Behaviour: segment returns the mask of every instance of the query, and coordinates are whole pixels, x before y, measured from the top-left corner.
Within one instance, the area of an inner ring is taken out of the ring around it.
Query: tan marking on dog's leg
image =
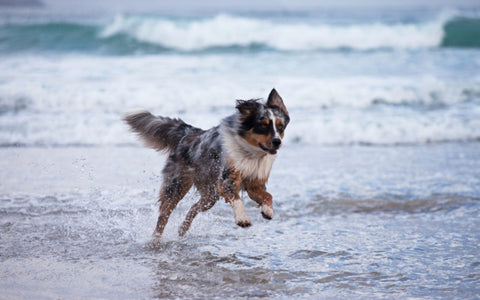
[[[238,226],[243,227],[247,227],[251,226],[251,223],[249,218],[247,214],[246,213],[244,205],[241,199],[237,198],[239,199],[234,199],[233,201],[229,201],[232,207],[233,212],[235,221]]]
[[[185,195],[191,187],[193,183],[188,179],[185,178],[177,182],[168,182],[163,184],[160,194],[159,202],[160,200],[159,215],[156,227],[153,236],[156,238],[160,238],[162,235],[169,218],[171,214],[179,202]]]
[[[154,237],[159,238],[162,236],[165,227],[168,221],[170,215],[176,206],[176,202],[175,204],[171,203],[168,203],[162,206],[163,202],[159,209],[159,215],[154,233],[153,234]],[[164,202],[169,202],[169,199],[168,199]]]
[[[200,200],[193,205],[187,214],[186,218],[185,219],[180,227],[178,232],[179,236],[183,236],[188,230],[190,227],[193,220],[199,212],[204,212],[208,210],[213,207],[217,200],[218,199],[210,198],[201,198]]]
[[[273,218],[273,207],[272,196],[265,189],[265,184],[261,183],[250,182],[247,186],[247,192],[250,198],[256,202],[261,206],[261,213],[264,218],[269,220]]]

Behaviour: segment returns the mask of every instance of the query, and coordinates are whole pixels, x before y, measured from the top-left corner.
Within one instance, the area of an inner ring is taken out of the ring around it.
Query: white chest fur
[[[277,155],[268,154],[259,148],[258,149],[249,144],[240,137],[236,135],[232,136],[231,134],[225,132],[222,134],[224,150],[226,151],[227,156],[233,164],[236,170],[238,170],[244,178],[266,180],[270,173],[274,161]]]
[[[241,173],[244,178],[265,180],[268,179],[273,163],[276,157],[276,155],[267,154],[257,158],[249,158],[238,155],[234,152],[235,153],[229,153],[229,157],[233,160],[235,169]]]

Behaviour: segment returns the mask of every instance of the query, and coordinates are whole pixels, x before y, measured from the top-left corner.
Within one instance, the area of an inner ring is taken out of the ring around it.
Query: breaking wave
[[[480,18],[443,13],[433,19],[420,22],[406,22],[388,23],[382,22],[341,25],[324,23],[315,19],[303,22],[281,22],[265,19],[235,16],[222,14],[206,18],[180,18],[133,16],[119,15],[102,24],[85,24],[65,21],[28,23],[9,23],[0,25],[0,52],[10,52],[35,50],[93,52],[108,54],[124,54],[178,52],[219,51],[235,52],[244,51],[303,51],[336,50],[414,49],[448,47],[480,47]]]

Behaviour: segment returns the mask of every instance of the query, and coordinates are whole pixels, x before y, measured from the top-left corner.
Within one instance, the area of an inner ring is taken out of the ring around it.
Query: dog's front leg
[[[231,204],[236,224],[241,227],[247,227],[251,226],[251,222],[247,214],[246,213],[244,205],[240,197],[228,202]]]
[[[269,220],[273,218],[273,208],[272,195],[267,192],[266,189],[265,184],[259,183],[252,183],[246,186],[247,192],[250,198],[256,202],[261,206],[261,213],[264,218]]]
[[[236,224],[241,227],[247,227],[251,226],[250,219],[246,213],[244,205],[239,195],[240,186],[241,182],[241,177],[238,171],[234,170],[233,168],[229,168],[223,172],[222,178],[219,180],[218,187],[219,194],[224,197],[226,202],[231,204]]]

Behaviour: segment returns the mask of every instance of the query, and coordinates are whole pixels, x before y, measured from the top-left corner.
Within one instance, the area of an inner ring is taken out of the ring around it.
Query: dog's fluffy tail
[[[164,150],[171,151],[175,148],[184,136],[199,131],[199,129],[187,124],[179,119],[173,119],[166,117],[154,116],[149,112],[144,110],[128,113],[124,116],[123,120],[130,125],[131,129],[139,135],[144,141],[147,146],[158,151]]]

